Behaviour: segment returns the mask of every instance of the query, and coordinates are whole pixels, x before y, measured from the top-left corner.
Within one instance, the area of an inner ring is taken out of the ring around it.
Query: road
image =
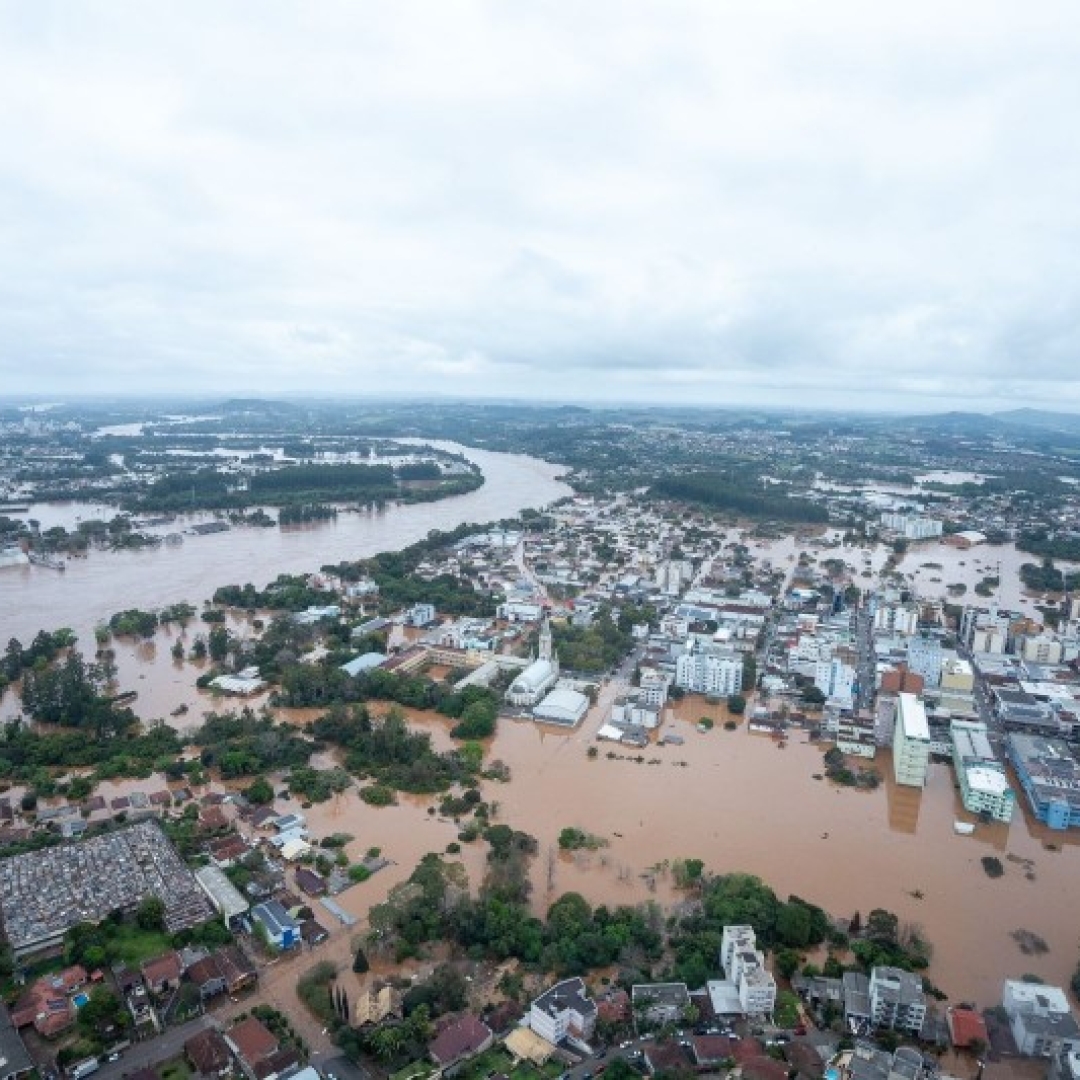
[[[185,1041],[214,1024],[213,1017],[204,1015],[181,1025],[167,1029],[162,1035],[147,1041],[135,1043],[121,1054],[119,1060],[114,1063],[104,1062],[94,1076],[99,1080],[118,1080],[137,1071],[182,1055]]]

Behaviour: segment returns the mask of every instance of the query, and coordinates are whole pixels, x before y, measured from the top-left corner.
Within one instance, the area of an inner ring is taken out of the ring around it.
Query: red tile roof
[[[989,1041],[986,1023],[980,1014],[971,1009],[960,1007],[955,1007],[947,1010],[947,1022],[953,1044],[958,1047],[966,1047],[971,1045],[972,1041],[977,1039],[988,1045]]]

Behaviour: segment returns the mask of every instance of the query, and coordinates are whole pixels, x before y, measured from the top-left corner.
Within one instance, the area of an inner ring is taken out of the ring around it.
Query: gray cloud
[[[1071,131],[1080,106],[1080,8],[1069,0],[993,4],[920,0],[894,11],[852,0],[588,4],[262,3],[53,2],[0,6],[0,281],[0,384],[10,392],[189,387],[423,391],[523,396],[977,408],[1022,402],[1080,408],[1078,349],[1080,148]]]

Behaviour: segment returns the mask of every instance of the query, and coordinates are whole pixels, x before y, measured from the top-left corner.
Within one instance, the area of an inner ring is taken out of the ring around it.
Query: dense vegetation
[[[837,956],[850,947],[852,968],[866,969],[876,964],[892,964],[908,969],[926,967],[930,948],[913,935],[903,940],[897,916],[878,908],[870,913],[864,929],[858,916],[842,932],[823,910],[794,896],[783,902],[760,880],[747,874],[706,875],[699,860],[686,860],[676,867],[676,885],[695,892],[698,902],[665,920],[656,904],[594,908],[576,892],[562,895],[550,906],[544,919],[533,917],[528,907],[528,860],[536,845],[530,837],[499,824],[482,833],[489,845],[488,872],[476,898],[469,895],[462,865],[426,855],[407,882],[393,890],[387,902],[372,909],[369,947],[391,952],[399,959],[414,955],[427,942],[452,941],[472,955],[499,961],[514,957],[545,971],[572,974],[618,965],[620,982],[678,980],[697,987],[715,976],[724,925],[747,924],[754,928],[760,948],[773,949],[790,972],[800,961],[800,952],[826,942]]]
[[[373,719],[363,705],[344,706],[336,705],[311,725],[317,739],[337,745],[346,750],[345,765],[354,774],[373,777],[386,787],[407,792],[431,793],[445,790],[455,783],[465,781],[473,775],[479,761],[460,752],[440,754],[433,750],[429,734],[410,731],[402,714],[393,708],[384,720]]]
[[[1056,567],[1050,558],[1046,558],[1040,565],[1025,562],[1020,569],[1020,577],[1025,587],[1033,591],[1044,592],[1058,592],[1073,591],[1080,587],[1080,572],[1066,574]]]
[[[191,742],[202,748],[201,759],[203,766],[217,768],[225,779],[254,776],[282,769],[294,769],[306,766],[315,748],[313,744],[287,725],[277,724],[271,716],[257,714],[248,707],[237,713],[210,713],[204,724],[191,735]]]
[[[781,490],[767,488],[763,491],[760,479],[741,472],[703,471],[689,474],[664,476],[651,487],[652,494],[659,497],[700,504],[735,513],[741,516],[803,522],[826,522],[829,514],[823,507],[804,499],[795,498]]]
[[[490,688],[472,685],[456,692],[444,683],[435,682],[422,676],[401,675],[378,667],[351,677],[333,662],[328,664],[294,663],[284,668],[276,702],[291,707],[305,707],[332,704],[350,704],[376,700],[391,701],[410,708],[434,710],[458,721],[452,730],[454,737],[465,739],[482,739],[494,734],[499,698]]]
[[[24,713],[38,722],[85,729],[96,741],[120,736],[137,725],[137,719],[130,709],[120,706],[104,692],[107,681],[106,669],[101,664],[87,663],[78,651],[70,650],[64,659],[47,666],[37,666],[23,674],[21,697]]]
[[[631,631],[633,624],[638,621],[650,622],[654,615],[650,609],[632,609],[628,607],[620,615],[618,622],[613,618],[609,609],[602,609],[587,627],[569,622],[555,622],[551,624],[553,647],[559,658],[561,668],[570,671],[595,673],[609,670],[617,665],[632,649],[634,641]]]

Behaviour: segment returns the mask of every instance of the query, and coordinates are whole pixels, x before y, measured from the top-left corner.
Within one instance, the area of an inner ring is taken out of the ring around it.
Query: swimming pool
[[[88,1003],[89,999],[88,994],[80,992],[79,994],[74,995],[72,1000],[77,1008],[81,1008]]]
[[[840,1073],[838,1069],[834,1067],[829,1067],[824,1074],[824,1080],[840,1080]]]

